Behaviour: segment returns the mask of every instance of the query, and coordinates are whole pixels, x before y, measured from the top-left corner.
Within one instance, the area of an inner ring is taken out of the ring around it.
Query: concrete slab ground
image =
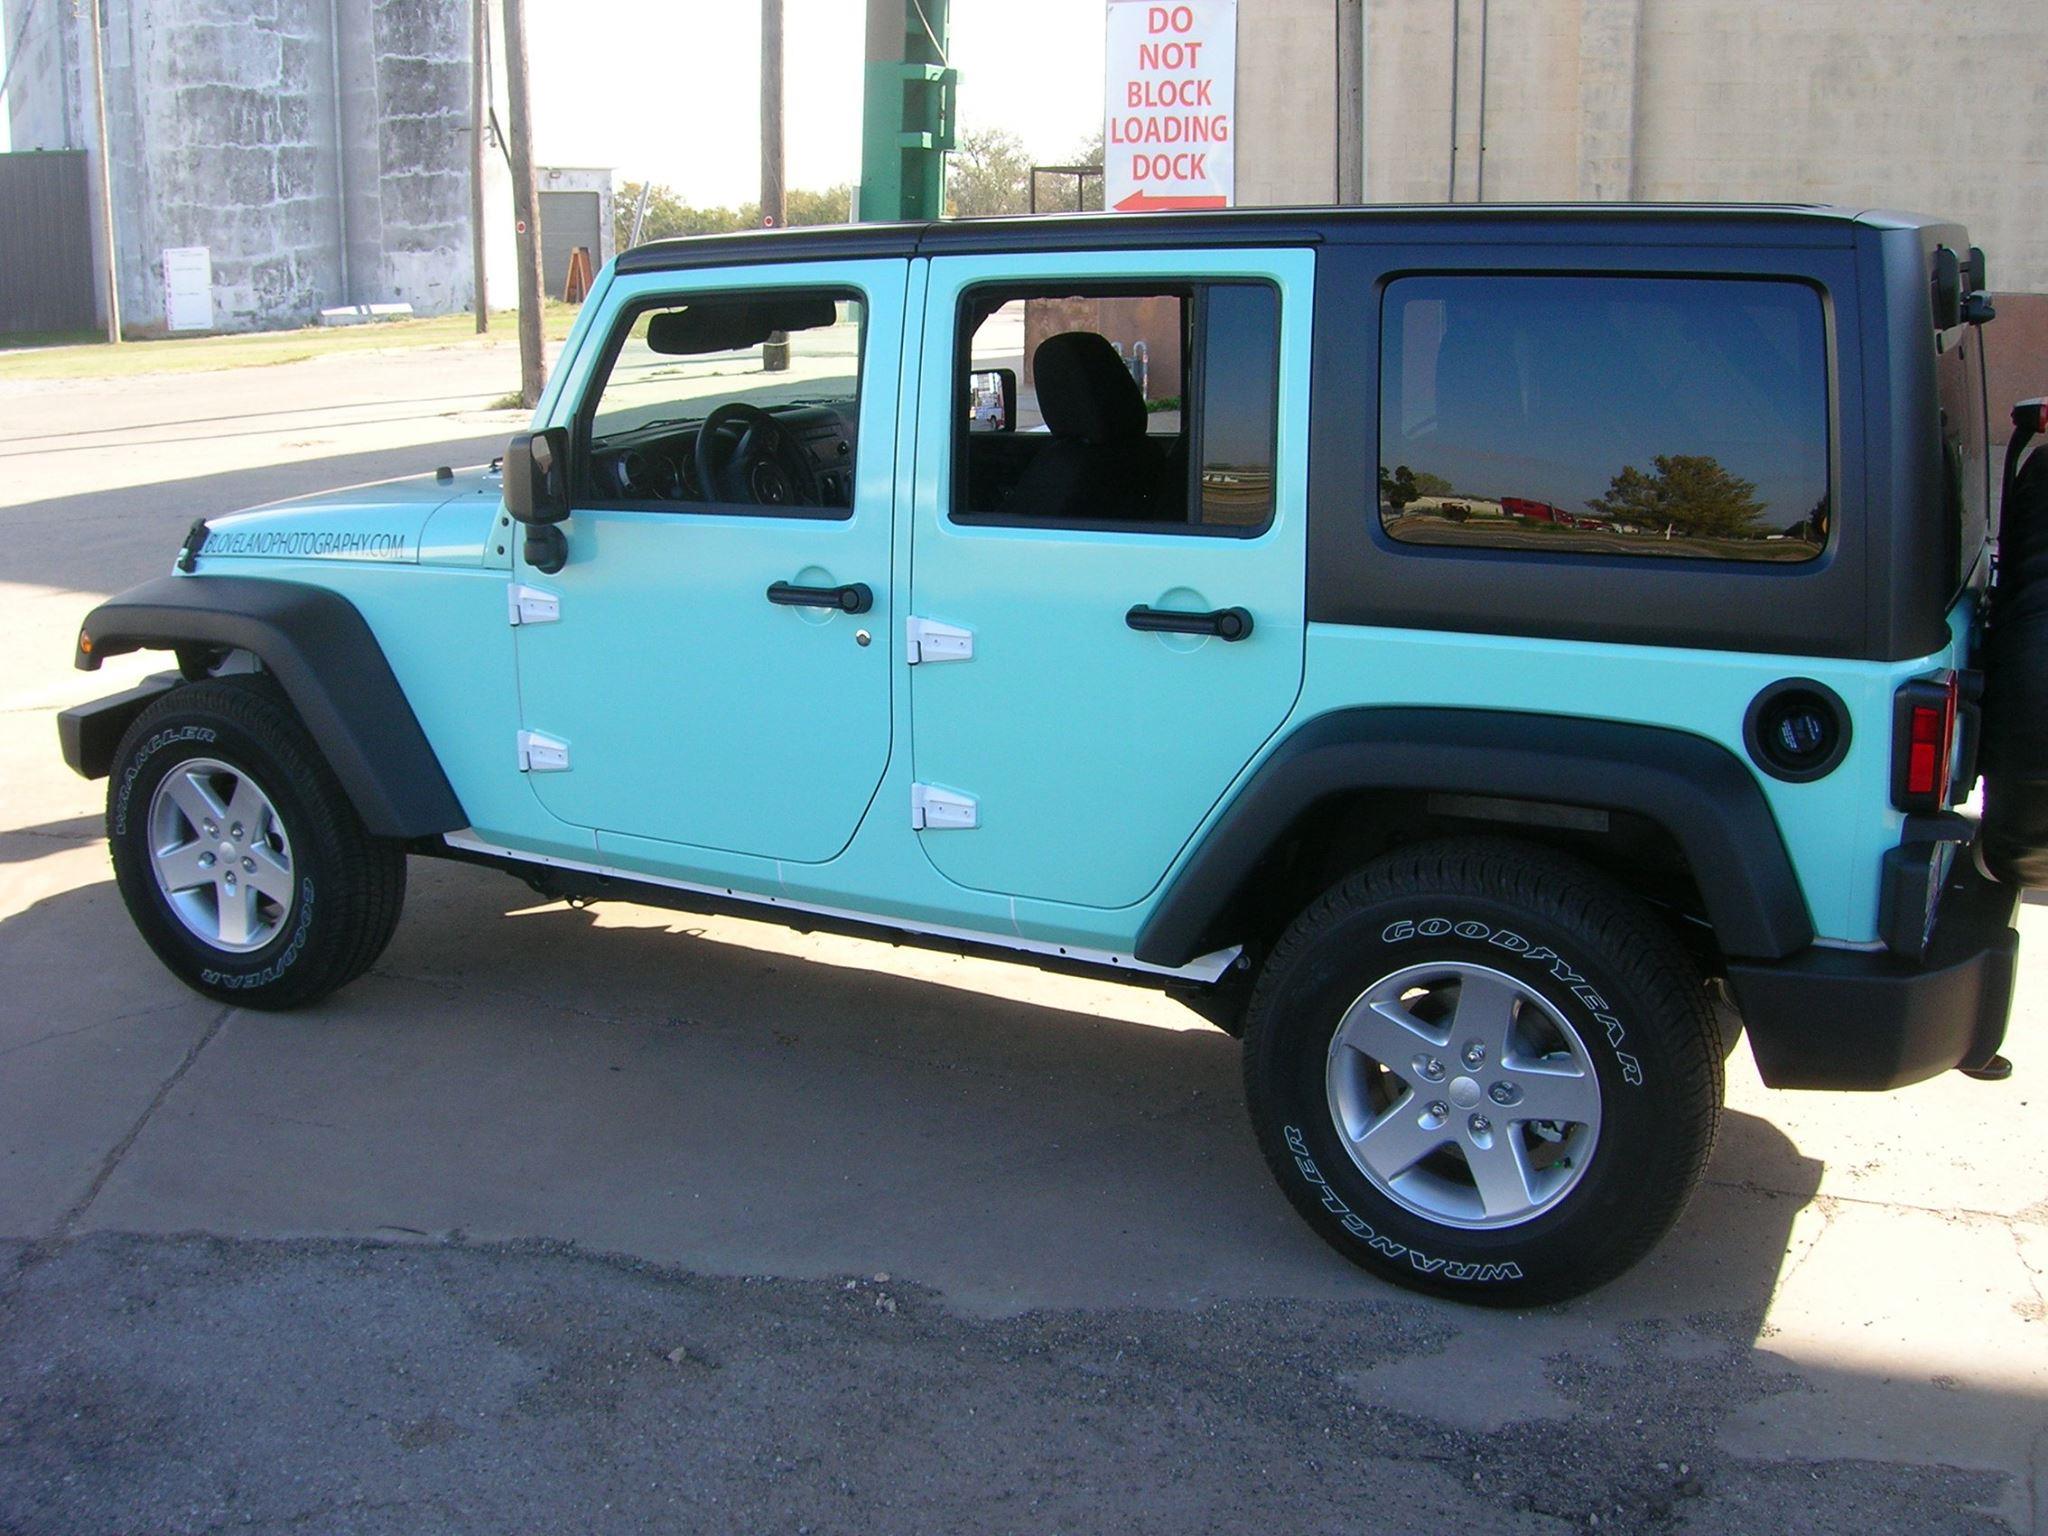
[[[0,390],[0,912],[0,1531],[421,1530],[1314,1530],[1979,1532],[2048,1530],[2048,1152],[2037,1132],[2048,1052],[2048,909],[2029,906],[2010,1084],[1945,1080],[1870,1098],[1769,1094],[1739,1056],[1710,1179],[1674,1236],[1641,1268],[1589,1299],[1531,1314],[1484,1313],[1398,1294],[1355,1273],[1306,1232],[1269,1181],[1245,1126],[1233,1043],[1174,1002],[1110,982],[1051,977],[1014,965],[616,904],[575,912],[488,871],[415,861],[405,924],[374,973],[316,1010],[277,1018],[216,1007],[171,983],[125,921],[104,860],[98,795],[56,759],[52,713],[151,665],[125,657],[97,676],[68,670],[70,635],[95,597],[165,569],[189,519],[276,496],[487,457],[513,427],[472,355],[454,349],[214,375]]]

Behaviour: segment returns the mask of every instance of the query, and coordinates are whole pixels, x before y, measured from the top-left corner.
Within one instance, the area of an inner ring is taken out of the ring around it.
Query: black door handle
[[[835,609],[850,614],[867,613],[873,607],[873,592],[867,584],[857,583],[833,587],[800,586],[779,580],[768,587],[766,594],[769,601],[778,605]]]
[[[1132,607],[1126,614],[1126,623],[1132,630],[1216,636],[1227,642],[1237,642],[1249,636],[1254,628],[1252,615],[1241,606],[1205,612],[1186,612],[1154,609],[1141,603]]]

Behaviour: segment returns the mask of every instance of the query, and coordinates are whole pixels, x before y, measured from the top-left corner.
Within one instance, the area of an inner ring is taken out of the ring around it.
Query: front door
[[[939,871],[962,886],[1102,909],[1136,904],[1156,887],[1196,828],[1291,711],[1303,670],[1307,386],[1312,253],[1283,250],[935,258],[930,267],[920,397],[911,615],[970,637],[936,645],[911,669],[912,745],[924,851]],[[1008,368],[1017,376],[1015,421],[973,408]]]
[[[571,427],[573,510],[566,523],[568,564],[551,576],[519,562],[513,572],[522,719],[521,764],[540,803],[558,819],[596,831],[803,863],[828,860],[849,842],[879,784],[889,753],[890,562],[896,416],[907,263],[880,259],[622,277],[606,294],[615,319],[582,386],[565,390],[557,424]]]

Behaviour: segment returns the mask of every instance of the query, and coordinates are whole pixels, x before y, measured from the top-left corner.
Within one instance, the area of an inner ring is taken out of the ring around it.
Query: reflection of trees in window
[[[1382,501],[1398,513],[1422,496],[1444,496],[1453,493],[1452,483],[1442,477],[1423,471],[1415,471],[1405,464],[1396,466],[1391,475],[1384,465],[1379,466],[1378,481]]]
[[[1606,495],[1588,500],[1590,510],[1616,522],[1709,537],[1758,537],[1757,521],[1767,508],[1755,497],[1756,484],[1729,473],[1714,457],[1702,455],[1658,455],[1653,461],[1655,473],[1646,473],[1629,464],[1613,477]]]

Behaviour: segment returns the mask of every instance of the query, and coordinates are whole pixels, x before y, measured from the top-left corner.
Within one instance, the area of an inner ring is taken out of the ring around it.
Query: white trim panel
[[[445,834],[444,841],[451,848],[510,860],[612,877],[616,879],[842,920],[882,928],[963,941],[1147,974],[1214,983],[1240,958],[1241,945],[1214,951],[1177,968],[1158,966],[1126,954],[945,925],[923,923],[756,893],[733,887],[706,885],[560,857],[532,853],[491,844],[467,830]]]

